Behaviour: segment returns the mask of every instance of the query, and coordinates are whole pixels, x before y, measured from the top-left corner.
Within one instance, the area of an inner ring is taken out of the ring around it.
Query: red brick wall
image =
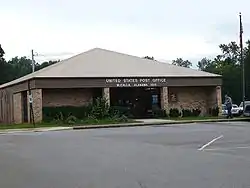
[[[31,91],[33,99],[33,109],[34,117],[34,121],[37,123],[41,122],[43,118],[42,117],[43,114],[42,113],[43,95],[42,97],[43,91],[42,89],[35,89],[31,90]],[[28,107],[28,120],[30,120],[30,116],[29,109],[30,111],[29,100],[29,93],[27,90],[27,95],[28,99],[27,103]]]
[[[81,106],[86,105],[92,102],[93,94],[92,90],[90,89],[43,89],[43,106],[46,107],[66,106]]]
[[[182,109],[180,108],[187,109],[200,109],[201,111],[201,115],[207,115],[208,111],[209,108],[215,106],[213,105],[217,104],[216,97],[216,92],[215,87],[169,87],[168,89],[169,95],[169,108],[175,108]],[[177,100],[176,102],[171,101],[171,95],[175,93]]]
[[[14,123],[18,124],[22,123],[22,96],[20,92],[13,95],[14,102],[13,100],[14,108]]]

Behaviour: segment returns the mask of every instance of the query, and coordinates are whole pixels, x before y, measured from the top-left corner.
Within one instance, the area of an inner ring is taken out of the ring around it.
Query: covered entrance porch
[[[134,118],[151,118],[154,112],[156,111],[160,111],[161,109],[161,91],[160,93],[161,88],[157,87],[152,88],[150,87],[136,87],[130,88],[132,87],[128,88],[110,88],[110,105],[116,108],[120,109],[124,111],[127,111],[128,115],[133,117]]]

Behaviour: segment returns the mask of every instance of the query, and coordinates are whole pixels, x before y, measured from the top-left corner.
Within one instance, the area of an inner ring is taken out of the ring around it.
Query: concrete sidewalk
[[[81,129],[88,129],[109,128],[129,127],[148,126],[160,125],[167,126],[174,126],[180,124],[185,124],[207,122],[219,122],[246,121],[250,121],[250,118],[235,118],[233,119],[214,119],[194,120],[178,120],[158,119],[140,119],[134,120],[138,122],[130,123],[111,124],[95,125],[77,125],[70,127],[52,127],[32,128],[14,129],[10,129],[0,130],[0,134],[20,133],[23,132],[39,132],[54,131],[71,130],[76,129],[74,130]]]
[[[164,122],[169,123],[169,122],[173,122],[176,120],[162,119],[135,119],[136,122],[151,123],[160,123]]]
[[[239,121],[250,121],[250,118],[236,118],[232,119],[213,119],[195,120],[176,120],[158,119],[145,119],[135,120],[141,122],[129,123],[114,124],[98,125],[83,125],[73,126],[73,129],[89,129],[106,128],[110,128],[127,127],[146,126],[160,125],[169,126],[173,126],[179,124],[186,124],[204,122],[220,122]]]

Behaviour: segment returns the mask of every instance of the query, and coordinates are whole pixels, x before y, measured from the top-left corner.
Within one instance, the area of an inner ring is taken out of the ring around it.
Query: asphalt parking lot
[[[51,132],[27,133],[12,134],[0,135],[0,188],[9,188],[167,188],[235,188],[250,188],[250,122],[225,122],[223,123],[211,123],[176,125],[172,127],[160,126],[125,128],[86,130]]]

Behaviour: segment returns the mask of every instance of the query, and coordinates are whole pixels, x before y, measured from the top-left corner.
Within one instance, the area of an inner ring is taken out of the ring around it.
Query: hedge
[[[61,112],[64,117],[67,117],[71,115],[75,116],[78,119],[84,119],[88,117],[88,115],[91,111],[91,107],[89,106],[82,106],[78,107],[68,106],[65,106],[61,107],[43,107],[43,117],[44,121],[51,121],[58,117],[60,114]]]
[[[182,117],[198,117],[200,115],[201,111],[200,109],[182,109],[180,112],[180,110],[176,108],[172,108],[171,110],[170,108],[169,116],[173,118],[180,117],[182,114]]]

